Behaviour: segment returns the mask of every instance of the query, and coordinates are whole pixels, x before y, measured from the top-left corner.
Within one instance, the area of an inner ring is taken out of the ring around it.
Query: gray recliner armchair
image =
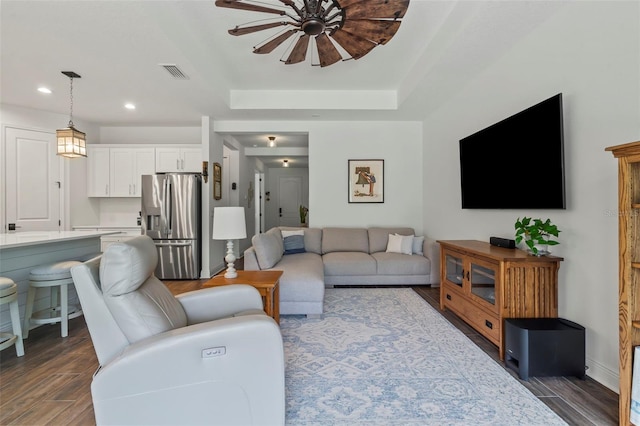
[[[144,235],[128,241],[109,246],[102,256],[73,267],[71,272],[100,366],[93,378],[91,390],[97,424],[138,424],[223,425],[284,424],[285,408],[283,343],[279,327],[263,310],[261,297],[256,289],[247,285],[226,286],[199,290],[175,296],[153,274],[157,261],[157,251],[151,239]]]

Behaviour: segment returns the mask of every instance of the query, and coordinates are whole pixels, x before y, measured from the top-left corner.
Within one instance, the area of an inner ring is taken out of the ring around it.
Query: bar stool
[[[8,304],[12,323],[13,333],[0,333],[0,350],[4,349],[12,345],[15,345],[17,356],[20,357],[24,355],[24,348],[19,314],[18,297],[18,289],[16,284],[10,278],[0,277],[0,305]]]
[[[25,315],[23,331],[23,338],[27,338],[32,325],[36,326],[60,322],[61,324],[61,336],[64,337],[68,336],[68,320],[82,315],[82,309],[78,306],[68,304],[68,285],[73,284],[73,280],[70,271],[71,267],[82,263],[78,261],[62,261],[36,267],[30,271],[29,278],[29,286],[25,311]],[[36,293],[38,289],[46,289],[47,287],[50,291],[50,307],[33,313]]]

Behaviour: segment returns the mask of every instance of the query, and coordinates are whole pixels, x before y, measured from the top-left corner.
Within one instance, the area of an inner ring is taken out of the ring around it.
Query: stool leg
[[[58,286],[54,286],[50,288],[50,308],[51,306],[50,316],[52,315],[53,317],[57,316],[57,312],[56,311],[59,304],[58,297],[59,299],[59,288]]]
[[[17,356],[20,357],[24,355],[24,346],[22,338],[22,332],[20,322],[18,301],[15,300],[9,304],[11,318],[13,329],[13,334],[17,336],[15,344]]]
[[[35,298],[36,292],[36,288],[30,286],[28,290],[26,305],[25,310],[24,327],[23,325],[22,335],[24,339],[28,338],[30,327],[30,320],[33,313],[33,309]]]
[[[68,337],[68,285],[64,284],[60,286],[60,313],[61,329],[61,333],[62,337]]]

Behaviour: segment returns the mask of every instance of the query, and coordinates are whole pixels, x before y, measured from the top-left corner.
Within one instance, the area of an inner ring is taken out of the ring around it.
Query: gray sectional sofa
[[[324,288],[339,285],[426,285],[439,283],[439,246],[435,240],[426,237],[404,238],[399,236],[414,236],[414,229],[405,227],[337,228],[298,228],[276,227],[252,237],[252,246],[244,251],[244,269],[249,270],[280,270],[284,272],[280,280],[280,314],[285,315],[299,314],[317,316],[323,313]],[[304,234],[297,237],[300,242],[297,250],[288,249],[286,255],[283,234]],[[407,252],[407,243],[413,242]]]

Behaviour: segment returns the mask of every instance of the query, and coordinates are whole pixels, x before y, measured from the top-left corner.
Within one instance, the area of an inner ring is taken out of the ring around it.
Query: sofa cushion
[[[356,252],[369,253],[368,233],[366,228],[324,228],[322,236],[322,253],[324,254],[334,252]]]
[[[280,229],[276,228],[272,228],[265,233],[257,234],[252,237],[252,244],[253,244],[260,269],[267,269],[271,268],[282,259],[284,251],[284,245],[282,235]]]
[[[314,253],[318,254],[322,254],[322,228],[307,228],[285,227],[280,227],[281,231],[289,230],[287,231],[296,230],[303,230],[304,234],[304,241],[305,251]]]
[[[388,244],[388,237],[390,234],[409,235],[414,235],[414,229],[406,227],[389,227],[375,228],[368,228],[369,248],[369,253],[385,252]]]
[[[376,271],[378,275],[429,275],[431,268],[431,263],[429,259],[423,256],[412,256],[404,254],[394,253],[381,252],[370,255],[375,259],[377,266],[377,270]]]
[[[376,274],[377,267],[375,259],[370,254],[359,252],[334,252],[323,255],[324,269],[325,275],[338,275],[342,276],[357,275],[372,275]]]

